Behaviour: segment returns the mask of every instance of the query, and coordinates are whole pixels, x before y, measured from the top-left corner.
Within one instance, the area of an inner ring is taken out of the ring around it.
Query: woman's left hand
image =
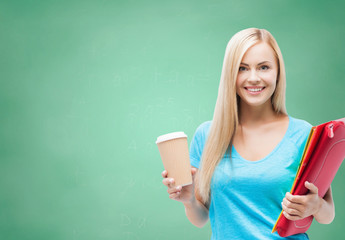
[[[302,219],[311,215],[316,214],[319,210],[321,206],[322,202],[322,198],[318,197],[318,188],[313,184],[306,181],[304,186],[311,191],[306,195],[292,195],[291,193],[287,192],[284,199],[282,203],[283,211],[284,216],[288,219],[293,221]]]

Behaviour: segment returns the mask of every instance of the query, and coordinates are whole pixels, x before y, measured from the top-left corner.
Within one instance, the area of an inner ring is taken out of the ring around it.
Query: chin
[[[272,98],[267,99],[259,101],[244,101],[240,100],[245,103],[246,106],[253,107],[263,107],[267,105],[272,106],[271,99]]]

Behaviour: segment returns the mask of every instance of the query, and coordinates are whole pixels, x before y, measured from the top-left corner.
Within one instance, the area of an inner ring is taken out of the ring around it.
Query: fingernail
[[[176,188],[177,190],[181,190],[183,188],[181,186],[177,186]]]
[[[172,183],[173,183],[173,179],[170,179],[169,182]]]

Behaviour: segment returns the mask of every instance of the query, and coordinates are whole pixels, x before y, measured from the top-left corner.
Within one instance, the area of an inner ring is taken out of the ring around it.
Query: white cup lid
[[[157,139],[156,144],[158,144],[158,143],[174,139],[179,138],[185,138],[183,137],[187,138],[187,135],[183,132],[175,132],[171,133],[159,136]]]

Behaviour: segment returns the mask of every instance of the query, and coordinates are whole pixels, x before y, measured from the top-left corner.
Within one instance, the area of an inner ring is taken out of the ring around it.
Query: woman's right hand
[[[168,178],[168,173],[165,169],[162,173],[163,181],[162,181],[164,185],[168,187],[167,191],[169,194],[169,198],[183,203],[189,203],[195,200],[194,187],[194,182],[195,176],[197,172],[197,168],[192,167],[191,170],[193,182],[192,184],[185,186],[175,186],[175,180],[172,178]]]

